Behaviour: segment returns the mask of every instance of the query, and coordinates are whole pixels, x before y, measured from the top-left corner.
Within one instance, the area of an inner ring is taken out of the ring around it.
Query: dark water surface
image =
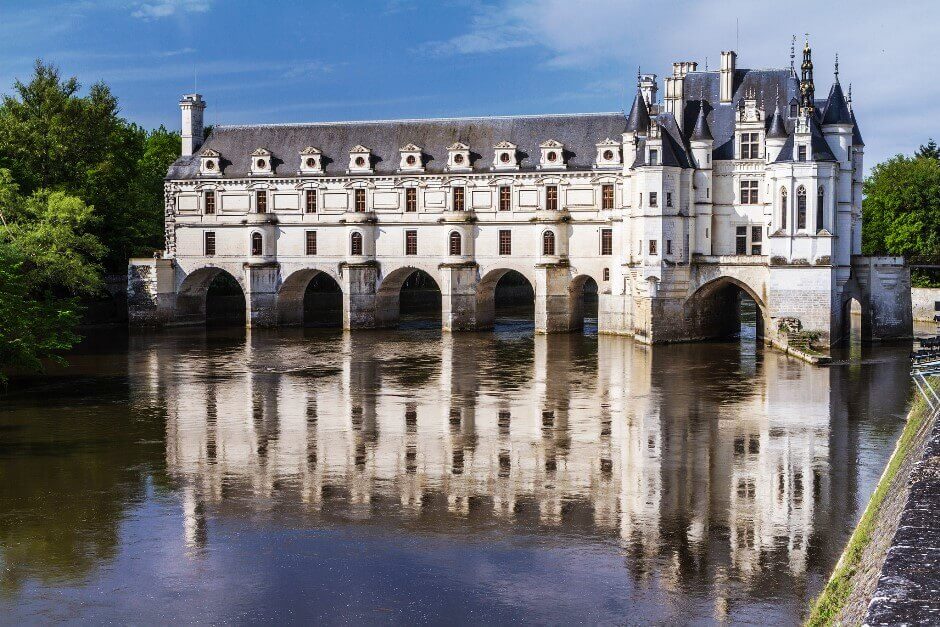
[[[95,333],[50,377],[15,381],[0,410],[0,622],[93,621],[132,622],[413,622],[796,623],[820,589],[877,481],[900,430],[910,390],[906,346],[853,348],[840,366],[816,368],[744,342],[646,347],[625,338],[589,335],[532,336],[530,324],[504,321],[495,332],[447,335],[419,323],[391,332],[180,330],[128,336],[123,330]]]

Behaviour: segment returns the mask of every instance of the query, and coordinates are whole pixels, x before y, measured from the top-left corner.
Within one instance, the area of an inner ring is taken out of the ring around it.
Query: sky
[[[196,88],[207,100],[206,124],[264,123],[605,111],[627,108],[636,89],[636,70],[669,75],[673,61],[691,60],[715,70],[721,50],[736,49],[740,68],[788,67],[792,35],[797,35],[798,55],[807,32],[813,48],[817,97],[825,97],[832,83],[835,54],[839,56],[841,82],[853,85],[854,107],[866,144],[866,168],[897,153],[910,153],[932,136],[940,140],[940,81],[934,79],[940,51],[935,27],[940,20],[940,2],[900,0],[778,4],[739,0],[720,1],[494,0],[483,2],[467,0],[376,0],[301,2],[218,0],[0,0],[0,93],[10,93],[15,78],[28,79],[36,58],[56,64],[64,75],[78,77],[84,87],[103,80],[119,98],[123,116],[143,126],[179,129],[178,97]]]

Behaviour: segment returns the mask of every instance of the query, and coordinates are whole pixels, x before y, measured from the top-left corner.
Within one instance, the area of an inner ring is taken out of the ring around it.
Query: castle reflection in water
[[[721,586],[724,576],[749,581],[773,564],[800,581],[813,561],[831,563],[858,508],[857,469],[848,471],[860,445],[848,416],[854,403],[877,412],[879,390],[906,384],[904,368],[853,371],[821,369],[744,343],[645,347],[625,338],[607,337],[361,332],[308,337],[254,333],[236,341],[206,339],[154,344],[139,376],[148,393],[167,399],[167,471],[183,486],[187,541],[196,547],[206,542],[206,507],[240,513],[261,509],[288,509],[292,515],[447,533],[482,523],[539,534],[583,534],[619,544],[641,571],[655,571],[661,586],[695,572]]]

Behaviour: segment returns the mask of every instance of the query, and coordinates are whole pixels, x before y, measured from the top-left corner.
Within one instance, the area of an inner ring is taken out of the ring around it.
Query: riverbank
[[[894,451],[871,498],[826,586],[814,602],[807,624],[812,626],[837,624],[858,625],[864,622],[869,603],[876,591],[880,576],[910,495],[909,479],[916,465],[922,458],[936,426],[925,402],[918,395],[911,406],[905,427],[899,438]]]

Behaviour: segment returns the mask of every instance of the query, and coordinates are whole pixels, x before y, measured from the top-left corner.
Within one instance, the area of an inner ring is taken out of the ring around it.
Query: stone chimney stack
[[[656,103],[657,91],[656,74],[643,74],[639,76],[639,86],[648,107],[650,107]]]
[[[684,121],[683,109],[684,97],[684,81],[687,73],[696,71],[697,63],[688,61],[673,63],[673,76],[665,79],[664,84],[665,91],[664,102],[666,112],[673,114],[681,131],[683,127]]]
[[[736,68],[736,53],[733,51],[722,51],[720,62],[720,102],[724,103],[728,103],[732,102],[734,90],[734,75]]]
[[[204,126],[203,121],[206,104],[200,94],[185,94],[180,101],[181,120],[182,156],[190,156],[201,147],[204,139]]]

